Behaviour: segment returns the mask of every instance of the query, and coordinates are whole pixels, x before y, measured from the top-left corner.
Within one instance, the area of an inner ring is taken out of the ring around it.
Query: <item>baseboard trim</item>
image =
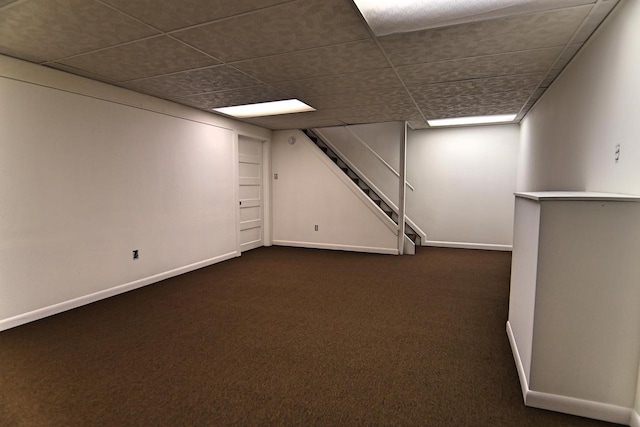
[[[236,250],[225,254],[148,277],[83,296],[8,318],[0,320],[0,331],[2,331],[44,318],[107,298],[142,287],[179,275],[239,256],[240,255]]]
[[[472,249],[503,251],[512,251],[513,248],[512,245],[486,244],[477,243],[459,242],[435,241],[425,241],[420,245],[424,246],[439,247],[453,248]]]
[[[620,406],[557,395],[529,390],[525,402],[526,406],[570,414],[604,421],[626,425],[630,425],[633,410],[629,408]]]
[[[398,248],[385,248],[361,246],[349,245],[330,244],[310,242],[289,241],[281,240],[273,240],[272,245],[319,249],[323,249],[347,251],[371,253],[383,254],[398,255]]]
[[[506,330],[509,341],[516,366],[517,371],[520,382],[523,400],[526,403],[527,394],[529,389],[528,382],[524,368],[515,339],[509,320],[506,323]]]
[[[507,322],[506,327],[507,333],[516,365],[525,405],[531,407],[559,412],[615,423],[640,427],[640,419],[637,412],[629,408],[598,402],[541,392],[530,390],[510,323]]]

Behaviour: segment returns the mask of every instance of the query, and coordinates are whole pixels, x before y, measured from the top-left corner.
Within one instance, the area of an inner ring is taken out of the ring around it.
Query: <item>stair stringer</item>
[[[398,254],[398,228],[383,212],[379,213],[371,207],[372,203],[345,175],[305,134],[298,130],[274,131],[272,142],[272,153],[273,189],[272,193],[273,225],[273,244],[278,245],[387,254]],[[314,224],[319,224],[319,229],[314,230]]]
[[[406,234],[404,237],[404,254],[407,255],[415,255],[416,245]]]
[[[360,179],[366,183],[383,201],[386,204],[397,214],[398,212],[398,206],[391,200],[387,197],[385,193],[378,188],[350,159],[341,152],[319,128],[312,128],[311,130],[322,139],[322,142],[330,148],[333,152],[339,156],[341,161],[345,163],[351,170],[357,174]],[[420,240],[420,245],[424,245],[424,243],[428,241],[426,234],[409,216],[405,216],[405,221],[417,234]],[[391,221],[396,229],[397,229],[397,224],[395,222]],[[333,163],[330,160],[329,163]],[[320,151],[323,155],[325,154]]]
[[[305,142],[313,151],[316,156],[355,194],[363,204],[365,204],[389,229],[391,231],[397,236],[398,232],[397,224],[378,207],[370,198],[366,196],[358,186],[341,170],[337,164],[332,161],[326,154],[322,152],[320,148],[308,138],[309,137],[302,132],[300,133],[304,136]]]

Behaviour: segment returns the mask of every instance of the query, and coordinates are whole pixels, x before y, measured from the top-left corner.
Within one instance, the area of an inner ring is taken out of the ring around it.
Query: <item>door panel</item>
[[[239,174],[240,222],[240,228],[241,252],[264,245],[263,230],[263,197],[262,174],[262,143],[261,141],[239,136],[238,143]]]

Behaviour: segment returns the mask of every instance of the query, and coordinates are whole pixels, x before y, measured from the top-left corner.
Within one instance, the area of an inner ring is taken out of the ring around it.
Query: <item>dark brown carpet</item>
[[[523,406],[517,375],[505,331],[508,309],[510,253],[422,247],[417,255],[405,257],[274,247],[254,250],[234,259],[33,323],[0,333],[0,426],[285,425],[592,426],[609,424]]]

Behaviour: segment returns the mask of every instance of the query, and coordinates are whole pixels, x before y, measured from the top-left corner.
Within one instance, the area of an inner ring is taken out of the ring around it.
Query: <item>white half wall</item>
[[[269,139],[270,131],[234,122],[172,103],[7,57],[0,57],[0,228],[0,330],[210,264],[237,255],[236,226],[237,195],[236,182],[236,136],[238,132]],[[133,261],[132,250],[139,250],[140,258]]]
[[[621,1],[528,114],[521,124],[521,149],[519,161],[517,191],[576,190],[640,194],[640,106],[638,99],[640,90],[640,1]],[[631,425],[640,426],[640,381],[639,377]],[[620,159],[617,163],[614,157],[616,144],[620,144]]]
[[[272,173],[278,175],[277,179],[272,178],[273,240],[273,245],[282,245],[384,253],[397,254],[397,235],[365,204],[373,202],[360,198],[344,179],[339,174],[345,175],[327,158],[300,130],[274,131],[272,141]],[[289,136],[295,136],[296,142],[292,145],[288,143]],[[314,231],[317,224],[319,231]]]
[[[414,185],[415,191],[407,191],[407,214],[427,235],[428,243],[455,246],[503,249],[508,249],[512,246],[514,199],[519,142],[519,125],[498,125],[410,131],[408,136],[407,159],[407,180]]]
[[[640,194],[640,106],[638,100],[640,90],[640,1],[621,1],[611,14],[522,121],[521,144],[517,191],[576,190]],[[621,159],[616,163],[614,155],[617,143],[621,145]]]

